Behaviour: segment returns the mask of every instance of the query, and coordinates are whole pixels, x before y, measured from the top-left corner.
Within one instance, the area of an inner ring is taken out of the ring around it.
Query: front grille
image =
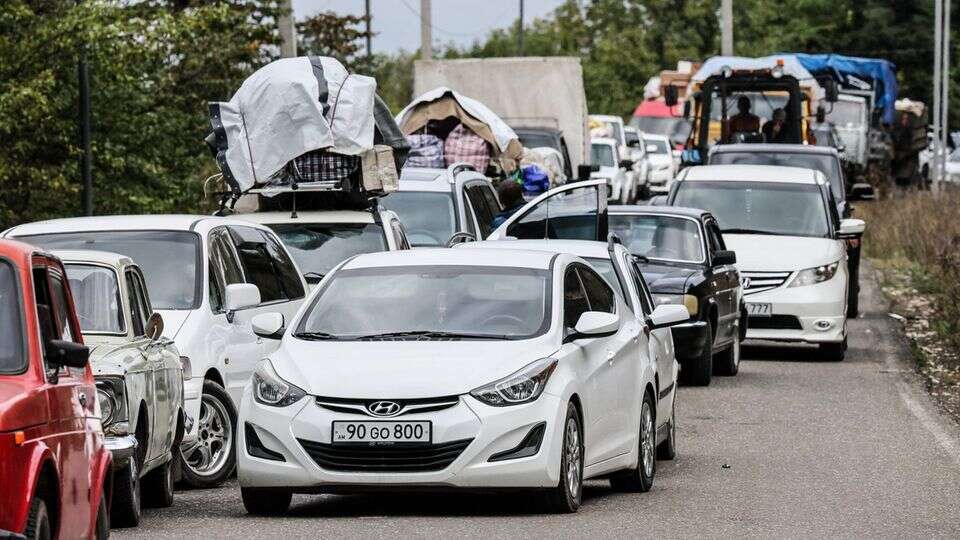
[[[748,329],[783,330],[803,330],[802,325],[797,317],[790,315],[774,315],[767,317],[762,317],[752,316],[748,318]]]
[[[778,271],[774,272],[764,271],[740,271],[741,280],[744,294],[753,294],[773,289],[782,286],[790,276],[792,272],[788,271]]]
[[[314,401],[318,406],[332,411],[353,414],[361,414],[373,417],[385,417],[373,414],[368,410],[371,404],[383,401],[388,401],[396,403],[401,407],[398,413],[387,416],[391,418],[408,414],[431,412],[453,407],[459,403],[459,396],[448,396],[424,398],[402,399],[359,399],[327,397],[317,396]]]
[[[427,445],[420,444],[412,445],[403,444],[387,445],[348,444],[336,445],[297,439],[317,465],[326,470],[352,472],[418,472],[439,471],[450,465],[467,447],[474,439],[467,439],[437,444]]]

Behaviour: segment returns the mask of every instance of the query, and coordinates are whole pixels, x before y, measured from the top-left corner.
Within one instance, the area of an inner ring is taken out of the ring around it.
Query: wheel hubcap
[[[232,426],[225,406],[220,400],[208,395],[204,394],[202,398],[198,424],[198,439],[189,446],[181,448],[186,466],[195,474],[202,476],[211,476],[216,474],[226,465],[233,442]]]
[[[654,461],[655,439],[652,413],[649,404],[644,402],[641,415],[641,439],[640,444],[641,460],[644,476],[649,477],[653,474]]]
[[[566,437],[565,454],[567,467],[565,472],[569,493],[574,499],[578,496],[581,483],[581,449],[579,433],[579,427],[575,419],[571,418],[567,421],[566,432]]]

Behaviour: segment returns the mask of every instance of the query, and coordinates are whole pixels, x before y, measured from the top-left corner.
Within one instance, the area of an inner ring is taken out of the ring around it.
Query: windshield
[[[702,249],[702,241],[699,227],[696,221],[682,217],[655,215],[611,215],[609,217],[609,229],[620,237],[625,246],[631,253],[653,259],[687,262],[701,262],[705,259]]]
[[[15,268],[7,262],[0,261],[0,333],[3,337],[0,341],[0,373],[17,373],[24,369],[25,363],[21,306]]]
[[[267,225],[276,232],[296,262],[300,270],[310,282],[317,282],[339,263],[355,255],[388,250],[383,229],[379,224],[358,224],[286,223]]]
[[[674,143],[684,143],[689,135],[691,130],[691,124],[683,118],[669,117],[639,116],[632,119],[630,124],[636,127],[643,133],[663,135],[667,137]]]
[[[613,147],[607,144],[595,143],[591,145],[591,164],[606,167],[615,167],[616,165],[614,155]]]
[[[865,115],[865,104],[862,100],[858,101],[853,101],[839,100],[832,104],[832,110],[825,116],[828,120],[839,126],[850,126],[848,127],[858,126],[864,123]],[[829,110],[831,106],[829,103],[826,108]]]
[[[653,150],[648,149],[649,152],[655,154],[670,154],[670,149],[666,141],[662,140],[654,139],[647,139],[645,144],[649,147],[655,146],[657,149]]]
[[[817,185],[768,182],[727,181],[721,182],[699,181],[681,182],[672,205],[706,209],[716,217],[723,232],[733,234],[763,234],[829,238],[829,225],[827,213],[820,190]]]
[[[536,132],[517,132],[518,138],[523,147],[528,148],[538,148],[543,147],[552,148],[560,152],[560,150],[557,139],[554,137],[546,133]]]
[[[585,257],[584,259],[589,262],[592,267],[601,275],[620,296],[625,298],[625,295],[612,262],[609,258],[597,258]]]
[[[112,269],[106,267],[81,264],[67,264],[65,266],[71,290],[73,295],[82,333],[93,333],[125,334],[125,327],[120,292],[116,275]]]
[[[746,97],[750,102],[750,113],[760,118],[762,124],[772,118],[774,109],[785,109],[789,99],[789,94],[779,91],[774,93],[768,92],[732,92],[727,95],[727,114],[728,118],[738,115],[738,101],[740,97]],[[710,115],[712,121],[719,121],[722,117],[722,104],[721,97],[715,93],[712,99]]]
[[[830,183],[834,198],[840,201],[845,200],[845,190],[843,183],[840,161],[836,156],[829,154],[819,154],[784,152],[764,152],[714,152],[709,159],[709,165],[749,164],[756,165],[774,165],[817,170],[823,173]]]
[[[380,204],[398,215],[405,228],[409,242],[414,246],[440,246],[445,245],[448,239],[457,231],[458,221],[451,193],[414,191],[398,191],[380,199]]]
[[[180,231],[106,231],[100,232],[65,233],[24,236],[17,238],[49,250],[66,250],[73,249],[105,251],[125,255],[133,259],[141,268],[147,281],[148,294],[155,309],[180,310],[196,309],[200,303],[198,267],[201,249],[199,236],[195,233]]]
[[[522,339],[544,334],[550,325],[551,303],[550,271],[521,268],[470,266],[403,266],[348,270],[337,272],[308,309],[296,332],[306,339],[319,336],[325,339],[341,339],[405,337],[397,334],[446,334],[451,337]]]

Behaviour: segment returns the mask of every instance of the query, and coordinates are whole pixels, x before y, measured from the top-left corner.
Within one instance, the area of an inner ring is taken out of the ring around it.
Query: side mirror
[[[686,307],[682,305],[674,304],[665,304],[657,306],[648,318],[647,323],[650,329],[657,329],[672,326],[689,320],[690,315]]]
[[[448,240],[445,245],[449,248],[455,245],[469,242],[473,242],[477,241],[477,237],[473,234],[468,232],[460,231],[453,234]]]
[[[688,119],[690,118],[691,112],[691,102],[687,100],[684,104],[683,111],[683,118]]]
[[[619,167],[622,168],[626,169],[630,169],[634,166],[634,161],[629,159],[624,159],[619,162]]]
[[[81,344],[63,340],[50,340],[45,347],[46,358],[51,364],[73,368],[83,368],[87,366],[89,359],[89,348]]]
[[[585,180],[589,180],[593,172],[599,172],[600,168],[599,165],[592,165],[582,164],[578,166],[578,179],[582,181]]]
[[[273,312],[258,314],[251,319],[251,326],[254,334],[261,338],[270,339],[281,339],[285,329],[285,323],[284,316],[280,313]]]
[[[646,205],[653,206],[667,206],[667,195],[658,195],[650,198]]]
[[[824,92],[825,90],[825,101],[832,103],[837,102],[839,98],[839,92],[837,84],[835,80],[831,79],[827,79],[825,82]]]
[[[865,229],[865,221],[860,219],[853,218],[841,219],[838,235],[838,238],[844,239],[847,238],[855,238],[861,236]]]
[[[232,322],[233,313],[237,311],[257,306],[261,303],[261,297],[258,287],[251,284],[239,283],[227,285],[225,292],[224,307],[227,314],[228,320]]]
[[[717,250],[713,255],[713,265],[716,266],[732,265],[736,263],[736,255],[734,251],[728,250]]]
[[[821,104],[817,109],[815,118],[816,118],[817,123],[824,123],[826,119],[826,111]]]
[[[665,104],[670,107],[673,107],[677,105],[679,101],[679,92],[677,87],[673,85],[669,85],[664,88],[664,94]]]
[[[647,144],[645,148],[647,153],[656,153],[658,149],[657,145],[653,144]]]
[[[852,185],[848,197],[851,200],[873,200],[876,198],[875,189],[870,184],[862,183],[857,183]]]
[[[161,315],[155,311],[148,319],[145,331],[146,336],[153,340],[157,340],[162,336],[164,329],[164,322]]]
[[[574,332],[567,336],[565,342],[573,341],[577,339],[603,337],[613,335],[619,328],[619,316],[610,313],[593,311],[583,312],[578,320],[574,328]]]

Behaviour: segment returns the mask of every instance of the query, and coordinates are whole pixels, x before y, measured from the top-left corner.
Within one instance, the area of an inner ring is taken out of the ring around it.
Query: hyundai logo
[[[400,412],[402,408],[400,404],[392,401],[376,401],[368,405],[367,408],[370,413],[375,416],[387,417],[396,415]]]
[[[742,288],[747,289],[749,289],[751,285],[751,278],[749,277],[743,276],[745,277],[741,277],[741,284]]]

